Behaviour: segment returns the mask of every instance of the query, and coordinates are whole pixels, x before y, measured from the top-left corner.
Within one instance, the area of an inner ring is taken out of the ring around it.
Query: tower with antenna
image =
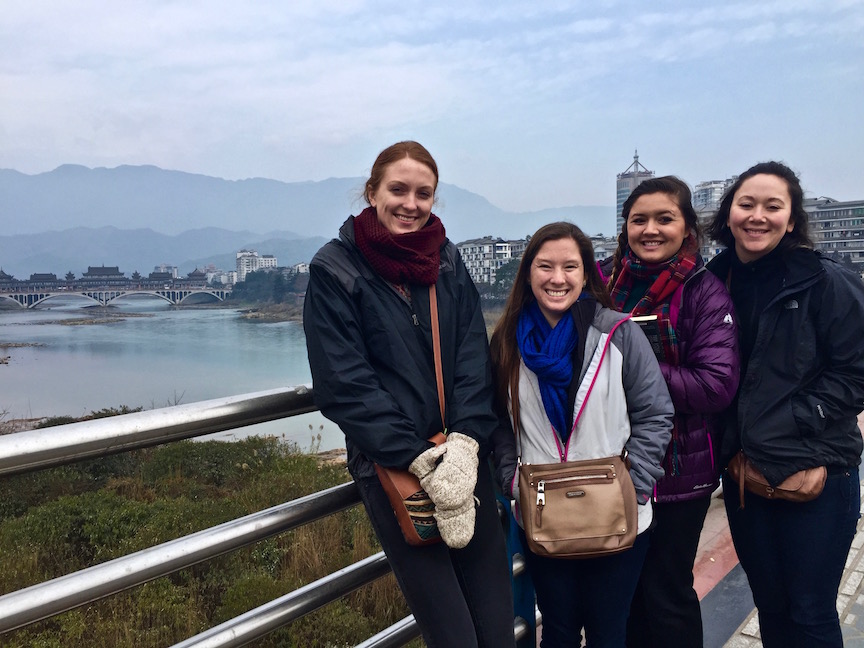
[[[623,204],[637,186],[645,180],[655,177],[653,172],[640,163],[638,149],[634,151],[634,157],[633,162],[624,172],[617,174],[616,191],[616,232],[620,232],[623,226],[623,218],[622,214]]]

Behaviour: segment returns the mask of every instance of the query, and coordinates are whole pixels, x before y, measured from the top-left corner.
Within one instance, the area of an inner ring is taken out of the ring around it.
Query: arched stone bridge
[[[91,300],[101,305],[106,306],[125,296],[139,294],[156,296],[172,304],[180,304],[190,296],[200,294],[210,295],[222,302],[231,290],[204,288],[185,288],[153,289],[101,288],[97,289],[52,290],[35,290],[27,292],[0,292],[0,299],[9,299],[26,308],[32,308],[51,298],[70,296],[80,296]]]

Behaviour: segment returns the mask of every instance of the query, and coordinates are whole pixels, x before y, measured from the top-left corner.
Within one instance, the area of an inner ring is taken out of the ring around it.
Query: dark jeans
[[[366,510],[408,604],[417,621],[428,648],[494,648],[515,646],[513,603],[507,554],[490,473],[482,461],[475,494],[480,500],[473,539],[464,549],[450,549],[443,543],[422,547],[412,547],[405,542],[388,499],[376,477],[361,479],[357,482]]]
[[[840,471],[830,471],[823,493],[813,501],[802,503],[770,500],[745,492],[745,507],[740,509],[737,484],[724,475],[724,497],[733,541],[741,564],[748,578],[758,612],[763,646],[767,648],[842,648],[843,643],[836,606],[836,599],[848,552],[856,530],[860,504],[860,489],[858,468],[850,468]]]
[[[558,559],[538,556],[526,549],[525,554],[526,563],[536,590],[538,606],[542,614],[542,648],[578,648],[581,644],[581,633],[584,628],[588,648],[621,648],[625,646],[626,625],[631,600],[649,544],[648,532],[638,535],[632,548],[622,553],[606,557],[586,559]],[[527,548],[527,543],[522,532],[522,545]]]
[[[650,532],[650,544],[633,600],[627,626],[627,648],[701,648],[703,644],[703,632],[700,604],[693,586],[693,568],[700,535],[710,503],[710,497],[701,497],[695,500],[667,503],[657,503],[654,507],[655,525]]]

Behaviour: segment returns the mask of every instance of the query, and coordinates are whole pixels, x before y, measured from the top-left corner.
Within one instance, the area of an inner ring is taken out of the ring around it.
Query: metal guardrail
[[[101,564],[0,596],[0,634],[120,592],[358,504],[360,498],[353,481]],[[0,436],[0,477],[237,428],[314,411],[311,386],[301,385],[88,421]],[[383,553],[376,554],[180,643],[173,648],[226,648],[244,645],[386,574],[391,569]],[[397,647],[420,635],[415,619],[409,616],[359,645],[363,648]],[[516,617],[513,630],[520,646],[532,645],[537,621]],[[514,578],[524,571],[524,560],[516,553],[513,563]]]
[[[315,411],[310,384],[270,390],[106,418],[73,423],[62,426],[27,431],[0,436],[0,476],[26,472],[81,460],[229,430]]]
[[[356,486],[352,482],[338,486],[152,547],[5,595],[0,596],[0,633],[12,630],[122,591],[302,525],[356,504],[360,501]]]

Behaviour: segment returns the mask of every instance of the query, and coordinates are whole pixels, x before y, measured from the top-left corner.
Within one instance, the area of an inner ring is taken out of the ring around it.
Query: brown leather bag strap
[[[430,314],[433,343],[433,350],[437,389],[442,425],[442,429],[446,430],[445,413],[445,395],[444,391],[439,323],[436,286],[433,283],[429,288]]]

